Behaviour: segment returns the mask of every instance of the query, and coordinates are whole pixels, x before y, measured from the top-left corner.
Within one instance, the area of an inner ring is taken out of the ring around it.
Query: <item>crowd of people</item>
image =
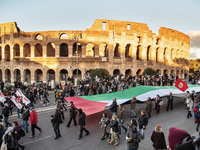
[[[35,84],[28,86],[21,83],[15,83],[15,87],[9,87],[5,88],[3,82],[0,83],[2,93],[5,97],[6,101],[1,103],[2,109],[0,117],[0,141],[4,147],[6,146],[8,150],[21,149],[25,148],[24,146],[19,144],[19,140],[29,132],[29,121],[30,119],[31,133],[30,139],[35,137],[35,130],[36,128],[40,135],[43,131],[38,125],[38,119],[36,110],[34,109],[36,102],[41,103],[42,106],[46,106],[50,105],[50,101],[48,100],[49,92],[48,94],[49,87],[42,83],[38,88]],[[74,126],[79,125],[80,131],[78,139],[82,139],[84,130],[87,136],[91,133],[86,128],[86,115],[81,108],[77,109],[73,102],[67,104],[63,97],[71,96],[70,97],[77,95],[92,95],[115,92],[127,89],[138,85],[155,86],[173,85],[176,79],[172,74],[170,77],[166,76],[156,76],[152,77],[148,76],[132,77],[125,78],[121,75],[118,79],[113,77],[91,82],[93,81],[81,81],[76,88],[71,81],[70,81],[64,85],[56,85],[54,93],[55,99],[54,103],[56,107],[55,115],[51,115],[51,121],[55,134],[55,139],[61,138],[60,126],[65,118],[64,113],[69,106],[70,113],[70,117],[66,127],[69,129],[73,120]],[[122,133],[121,128],[123,128],[126,134],[127,150],[135,150],[139,149],[139,142],[145,138],[145,132],[148,122],[151,117],[151,113],[155,110],[158,115],[160,112],[160,108],[163,104],[162,96],[161,98],[158,93],[155,99],[148,96],[146,103],[146,109],[140,111],[140,115],[136,113],[137,104],[137,100],[135,96],[129,101],[131,102],[130,107],[131,111],[130,115],[132,119],[130,123],[125,123],[125,110],[122,104],[118,105],[116,98],[113,98],[113,102],[110,108],[112,115],[111,120],[104,111],[100,123],[102,133],[101,140],[105,140],[107,137],[108,144],[113,144],[116,146],[120,144],[119,136]],[[199,131],[200,119],[200,101],[195,92],[190,93],[187,90],[185,97],[185,104],[188,112],[187,117],[188,119],[192,117],[192,111],[193,111],[197,126],[196,127],[197,132]],[[190,145],[192,139],[191,135],[185,131],[175,128],[171,128],[169,132],[170,133],[168,138],[169,144],[169,148],[173,150],[186,144],[190,141]],[[14,103],[10,99],[15,93],[20,88],[24,94],[30,101],[29,105],[22,104],[22,109],[16,109],[18,117],[22,119],[21,125],[16,119],[11,124],[9,121],[9,116],[13,114]],[[162,126],[158,124],[152,134],[151,139],[154,149],[167,149],[164,133],[162,131]],[[166,112],[170,109],[173,110],[173,105],[174,97],[171,91],[167,97],[167,103]],[[180,132],[180,135],[184,134],[187,139],[184,144],[180,139],[176,141],[174,134],[174,131]],[[76,120],[78,114],[78,124]],[[171,140],[175,138],[175,142]],[[23,131],[26,134],[22,134]],[[197,147],[198,144],[194,145]],[[193,82],[192,78],[191,82]],[[199,79],[195,79],[195,81]]]

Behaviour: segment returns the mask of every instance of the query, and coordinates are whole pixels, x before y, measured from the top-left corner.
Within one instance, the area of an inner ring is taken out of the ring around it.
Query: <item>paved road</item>
[[[102,113],[95,114],[87,117],[87,123],[86,127],[90,131],[90,135],[84,137],[80,140],[77,139],[79,134],[79,130],[78,126],[72,126],[69,128],[65,127],[69,118],[69,111],[65,112],[65,118],[64,123],[60,126],[62,137],[56,140],[54,140],[55,135],[52,126],[50,122],[50,115],[54,114],[55,105],[53,104],[54,100],[53,94],[50,94],[49,100],[50,98],[51,105],[46,107],[42,107],[41,104],[37,104],[37,107],[41,107],[38,110],[38,118],[39,122],[38,125],[42,128],[44,132],[40,134],[36,131],[36,138],[29,138],[30,133],[25,137],[20,140],[20,143],[25,146],[27,150],[46,150],[44,149],[53,150],[96,150],[110,150],[114,149],[119,150],[125,150],[126,148],[125,134],[123,128],[120,137],[120,143],[118,146],[108,145],[106,141],[101,141],[101,133],[99,123]],[[193,118],[189,119],[186,118],[187,112],[183,103],[183,99],[179,98],[175,98],[174,106],[174,110],[166,112],[166,105],[162,106],[161,113],[158,115],[154,112],[149,120],[149,123],[145,132],[146,138],[140,142],[139,150],[153,150],[151,141],[150,137],[154,128],[158,123],[162,125],[166,140],[167,142],[168,132],[170,127],[176,127],[181,128],[191,133],[195,133],[195,126]],[[131,105],[127,104],[123,107],[126,109],[126,122],[130,122],[130,106]],[[137,108],[136,111],[138,115],[140,110],[145,108],[146,104],[137,104]],[[10,119],[12,120],[16,118],[14,115]],[[110,112],[107,109],[109,116],[111,116]],[[165,105],[166,103],[166,99],[164,99]]]

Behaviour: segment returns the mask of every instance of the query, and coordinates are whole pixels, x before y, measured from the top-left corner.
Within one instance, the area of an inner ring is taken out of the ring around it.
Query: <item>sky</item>
[[[142,23],[146,23],[153,32],[157,34],[160,27],[165,27],[177,30],[186,34],[190,36],[191,40],[191,50],[190,59],[200,58],[200,0],[74,0],[6,0],[0,0],[0,23],[12,22],[15,21],[20,29],[26,32],[35,31],[69,30],[85,30],[90,27],[91,27],[95,19],[105,19],[127,21],[137,22]]]

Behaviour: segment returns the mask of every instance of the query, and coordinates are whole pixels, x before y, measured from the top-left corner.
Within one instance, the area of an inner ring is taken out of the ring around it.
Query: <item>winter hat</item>
[[[169,130],[169,137],[168,135],[169,147],[172,149],[170,150],[174,150],[176,146],[182,143],[182,142],[185,138],[190,136],[190,134],[184,130],[173,127],[172,126]]]

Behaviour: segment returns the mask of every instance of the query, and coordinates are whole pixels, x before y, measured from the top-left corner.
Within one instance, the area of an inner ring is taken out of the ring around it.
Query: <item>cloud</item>
[[[190,55],[190,59],[196,59],[197,57],[197,56],[196,52],[191,52]]]
[[[191,45],[192,48],[200,48],[200,31],[191,31],[186,34],[190,37]]]

